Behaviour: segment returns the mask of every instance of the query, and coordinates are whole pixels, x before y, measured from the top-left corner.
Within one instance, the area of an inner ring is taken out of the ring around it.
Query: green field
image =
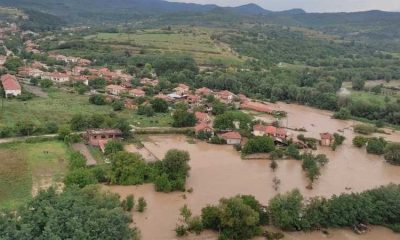
[[[28,101],[24,102],[16,99],[4,101],[4,107],[2,111],[0,111],[0,127],[14,126],[16,122],[25,119],[29,119],[39,126],[43,126],[47,121],[53,121],[59,124],[64,124],[68,123],[74,114],[84,114],[88,115],[95,114],[107,114],[114,112],[110,105],[100,106],[94,105],[89,103],[87,95],[81,95],[72,93],[68,93],[60,90],[50,90],[48,98],[42,98],[36,97]],[[125,118],[132,124],[144,127],[153,126],[170,126],[172,122],[172,117],[168,114],[158,114],[155,116],[150,118],[137,115],[135,110],[125,110],[119,112],[115,112],[118,117]]]
[[[204,64],[218,62],[226,64],[237,64],[243,61],[226,45],[212,40],[211,37],[212,30],[206,29],[190,28],[190,30],[186,29],[176,29],[172,31],[150,30],[137,31],[136,33],[98,33],[94,35],[87,36],[86,38],[99,43],[106,44],[114,48],[121,49],[136,49],[138,52],[142,49],[149,53],[166,52],[179,52],[192,54],[199,64]]]
[[[41,187],[50,186],[55,183],[60,181],[66,169],[67,161],[67,148],[64,143],[55,141],[32,143],[13,143],[0,145],[0,208],[13,208],[30,198],[32,193],[37,191]]]

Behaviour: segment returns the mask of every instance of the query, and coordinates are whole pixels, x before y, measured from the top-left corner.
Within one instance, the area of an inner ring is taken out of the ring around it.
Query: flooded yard
[[[193,210],[194,214],[199,214],[201,209],[208,204],[217,203],[220,198],[234,196],[238,194],[252,194],[260,201],[265,204],[278,193],[283,193],[298,188],[306,197],[319,196],[331,197],[331,195],[354,191],[362,191],[391,183],[400,183],[400,168],[387,164],[382,157],[366,154],[365,150],[353,147],[351,143],[353,137],[352,126],[354,121],[344,121],[331,119],[331,113],[296,105],[289,105],[280,103],[275,106],[288,112],[287,126],[294,128],[306,128],[304,135],[317,138],[321,132],[336,132],[341,129],[347,140],[334,152],[329,148],[320,147],[318,152],[324,153],[329,157],[330,161],[326,167],[322,169],[322,176],[315,182],[313,191],[306,189],[308,182],[301,167],[301,162],[293,160],[284,160],[278,161],[279,168],[273,173],[269,166],[270,160],[242,160],[239,153],[230,146],[211,145],[203,142],[190,145],[184,135],[160,135],[150,136],[148,141],[143,144],[158,158],[162,159],[165,153],[172,148],[189,151],[191,157],[190,166],[190,176],[187,180],[187,188],[193,188],[193,193],[156,193],[152,184],[148,184],[140,186],[112,186],[107,188],[118,193],[123,197],[134,193],[135,198],[144,197],[148,204],[148,209],[142,214],[134,213],[134,220],[142,235],[142,239],[147,240],[176,239],[174,229],[176,225],[180,209],[185,203]],[[302,240],[324,239],[343,240],[350,240],[400,239],[400,235],[396,235],[389,230],[379,227],[374,227],[370,233],[360,236],[349,230],[330,230],[330,235],[326,236],[319,232],[307,233],[285,233],[285,239]],[[213,233],[206,232],[200,236],[190,236],[189,239],[217,239]],[[274,177],[280,178],[281,182],[280,188],[275,192],[272,182]],[[400,141],[399,132],[384,136],[389,140]]]

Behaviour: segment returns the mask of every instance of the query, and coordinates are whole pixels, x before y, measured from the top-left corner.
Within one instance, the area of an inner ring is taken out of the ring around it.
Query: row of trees
[[[359,193],[335,195],[329,199],[321,197],[314,197],[306,200],[298,190],[294,190],[285,194],[279,194],[270,200],[268,206],[264,206],[257,201],[253,196],[238,196],[227,199],[221,199],[218,205],[210,205],[202,209],[201,217],[193,217],[190,211],[185,207],[181,209],[181,214],[182,218],[177,226],[176,232],[179,237],[191,232],[199,233],[204,229],[216,230],[220,235],[219,239],[250,239],[263,233],[261,226],[270,224],[286,231],[305,231],[318,230],[322,228],[356,227],[360,224],[369,224],[386,226],[396,231],[400,232],[400,203],[398,199],[400,196],[400,185],[389,185]]]
[[[391,164],[396,165],[400,165],[400,143],[391,143],[382,138],[374,138],[376,137],[369,138],[362,136],[357,136],[353,138],[353,145],[359,148],[366,146],[367,153],[379,155],[384,155],[385,160]]]

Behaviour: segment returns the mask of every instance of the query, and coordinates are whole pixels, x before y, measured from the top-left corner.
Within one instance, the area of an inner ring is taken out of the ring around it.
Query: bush
[[[123,144],[120,141],[116,140],[109,140],[105,146],[104,154],[105,153],[107,155],[113,154],[124,150]]]
[[[400,143],[391,143],[387,145],[384,151],[384,156],[386,161],[394,165],[400,165]]]
[[[297,145],[291,144],[290,144],[286,150],[286,155],[295,159],[298,160],[301,158],[300,152],[296,146]]]
[[[115,101],[112,103],[113,110],[115,111],[119,111],[123,110],[125,106],[123,101],[119,100]]]
[[[146,210],[147,204],[147,203],[143,197],[141,197],[138,199],[138,203],[137,210],[140,212],[144,212],[145,208]]]
[[[376,132],[376,127],[369,125],[363,124],[359,124],[354,126],[354,130],[357,134],[358,133],[366,135],[369,135],[375,132]]]
[[[196,124],[197,120],[194,113],[192,113],[182,109],[178,109],[174,112],[173,117],[173,121],[172,126],[175,127],[192,127]]]
[[[155,112],[161,113],[165,113],[168,112],[168,104],[165,100],[157,98],[154,99],[150,102]]]
[[[178,237],[182,237],[188,235],[188,228],[184,225],[179,225],[177,226],[176,226],[175,230],[176,234]]]
[[[386,148],[387,142],[382,138],[372,138],[370,139],[369,139],[367,144],[367,148],[366,148],[368,153],[373,154],[380,155],[384,154],[385,146]]]
[[[91,104],[98,105],[106,105],[107,101],[106,103],[106,98],[102,95],[98,94],[94,94],[96,95],[93,95],[89,97],[89,101]]]
[[[204,227],[202,221],[200,217],[193,217],[193,218],[189,220],[188,226],[188,230],[191,231],[195,232],[198,235],[203,231]]]
[[[351,111],[347,108],[341,108],[339,111],[334,113],[333,118],[337,119],[346,120],[351,118]]]
[[[51,80],[47,79],[42,79],[39,83],[41,88],[49,88],[53,86],[53,82]]]
[[[204,228],[208,229],[217,230],[220,228],[220,221],[219,214],[220,216],[220,211],[218,207],[209,205],[201,210],[202,213],[201,214],[202,221]]]
[[[86,167],[86,158],[81,153],[76,151],[77,152],[72,152],[70,156],[69,165],[69,169],[72,170],[72,171],[77,169]]]
[[[59,129],[59,128],[56,122],[48,122],[46,123],[45,124],[45,129],[46,133],[51,134],[57,133]]]
[[[225,139],[221,138],[218,136],[214,136],[210,139],[210,143],[213,144],[222,145],[227,143]]]
[[[365,146],[368,141],[368,139],[362,136],[358,136],[354,137],[352,142],[354,146],[358,147],[359,148],[363,147],[364,146]]]
[[[66,176],[64,182],[66,186],[67,187],[71,187],[74,185],[79,186],[77,187],[82,188],[88,185],[97,183],[97,181],[90,169],[82,168],[80,168],[69,172]]]
[[[131,211],[134,207],[135,203],[134,198],[135,197],[131,194],[127,196],[126,199],[126,209],[127,211]]]
[[[92,167],[91,170],[92,173],[98,182],[101,183],[109,182],[110,181],[108,172],[106,168],[107,166],[102,165],[99,165]]]
[[[140,115],[146,115],[144,116],[150,117],[154,116],[155,113],[154,110],[151,105],[147,104],[143,104],[145,105],[141,105],[138,107],[137,114]]]

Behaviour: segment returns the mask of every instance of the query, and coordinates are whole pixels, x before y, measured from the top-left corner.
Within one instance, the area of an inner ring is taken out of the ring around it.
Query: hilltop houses
[[[175,93],[179,95],[184,95],[188,94],[190,90],[189,86],[188,86],[184,84],[177,84],[179,85],[175,88],[174,89]]]
[[[17,96],[21,95],[21,87],[15,76],[8,74],[4,74],[6,75],[1,76],[1,80],[5,95],[7,99],[9,96]]]
[[[45,77],[49,79],[54,82],[59,83],[64,83],[69,81],[70,80],[70,76],[66,73],[57,72],[53,72],[51,73],[45,73],[44,76]]]
[[[222,102],[228,104],[232,103],[234,99],[235,95],[229,91],[225,90],[221,91],[216,93],[216,97]]]
[[[132,96],[137,97],[144,97],[146,93],[142,89],[136,88],[137,89],[133,89],[129,90],[129,94]]]

